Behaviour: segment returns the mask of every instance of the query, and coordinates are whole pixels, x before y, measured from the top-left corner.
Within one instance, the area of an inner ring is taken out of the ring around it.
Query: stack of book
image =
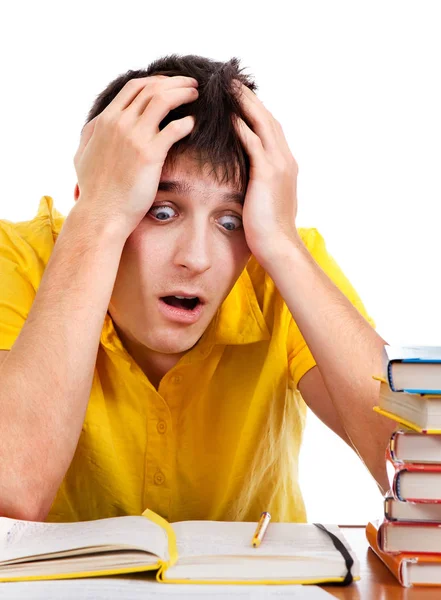
[[[422,585],[441,585],[441,347],[398,347],[384,346],[383,376],[374,378],[381,380],[379,404],[374,410],[400,424],[391,436],[386,454],[386,464],[391,490],[384,496],[384,517],[380,520],[370,522],[366,529],[367,538],[371,547],[391,571],[403,586]]]

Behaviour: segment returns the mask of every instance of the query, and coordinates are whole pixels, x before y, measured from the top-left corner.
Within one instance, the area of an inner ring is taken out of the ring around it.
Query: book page
[[[252,538],[256,528],[256,523],[211,522],[183,522],[173,524],[176,536],[179,559],[176,564],[168,568],[163,575],[165,581],[226,581],[233,583],[240,581],[261,581],[301,583],[327,581],[333,578],[344,578],[347,572],[345,561],[340,552],[336,550],[329,535],[311,524],[297,523],[270,523],[261,545],[257,548],[252,547]],[[329,530],[345,541],[344,545],[349,546],[337,526],[329,525]],[[359,564],[353,554],[354,561],[352,576],[359,577]]]
[[[114,598],[137,600],[191,600],[195,598],[209,598],[215,600],[227,598],[233,600],[330,600],[334,597],[319,587],[298,585],[270,586],[197,585],[163,584],[152,581],[148,581],[124,579],[115,577],[61,581],[49,581],[6,583],[1,584],[1,589],[8,600],[81,600],[107,600]]]
[[[160,526],[143,517],[125,516],[91,521],[72,523],[47,523],[23,521],[0,517],[0,563],[18,558],[42,555],[63,552],[76,549],[88,549],[87,552],[108,549],[127,548],[143,550],[164,560],[168,560],[168,540],[165,532]],[[156,558],[151,563],[156,563]]]
[[[270,523],[260,547],[252,548],[251,541],[258,523],[198,521],[173,523],[173,528],[176,534],[179,562],[184,558],[210,556],[277,556],[281,557],[304,556],[316,556],[320,553],[322,560],[329,556],[334,558],[340,554],[335,548],[329,536],[320,530],[312,524],[300,523]],[[342,539],[348,548],[347,543],[338,527],[334,525],[324,525],[327,529]]]

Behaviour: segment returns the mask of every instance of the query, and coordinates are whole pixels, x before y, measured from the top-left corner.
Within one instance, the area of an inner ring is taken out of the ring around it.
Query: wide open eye
[[[156,205],[151,208],[148,213],[152,215],[156,219],[162,221],[168,220],[174,216],[175,210],[171,207],[167,205]]]
[[[218,219],[218,221],[226,230],[230,231],[234,231],[241,228],[242,226],[242,220],[240,217],[232,215],[224,215]]]

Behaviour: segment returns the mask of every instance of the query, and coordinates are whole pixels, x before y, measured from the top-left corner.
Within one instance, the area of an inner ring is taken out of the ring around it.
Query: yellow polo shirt
[[[76,521],[124,515],[139,515],[148,507],[170,521],[193,519],[225,520],[229,518],[231,508],[247,480],[258,440],[262,437],[270,410],[281,420],[286,400],[290,403],[291,461],[293,468],[294,485],[287,499],[283,489],[278,492],[289,505],[288,518],[293,521],[306,521],[305,508],[297,480],[297,462],[307,408],[296,388],[301,377],[316,364],[274,283],[252,257],[200,341],[164,376],[157,391],[123,345],[108,313],[103,324],[92,388],[85,420],[74,457],[49,513],[48,521]],[[0,221],[0,350],[8,350],[12,347],[26,319],[64,219],[49,196],[41,198],[37,217],[25,222]],[[364,316],[369,319],[356,292],[327,251],[322,237],[316,229],[299,229],[302,239],[315,260]],[[255,521],[262,510],[272,509],[274,521],[278,519],[277,502],[271,507],[267,503],[277,475],[277,468],[262,483],[244,518]]]

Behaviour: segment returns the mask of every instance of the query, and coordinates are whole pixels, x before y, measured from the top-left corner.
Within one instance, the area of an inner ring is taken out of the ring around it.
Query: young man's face
[[[203,168],[192,158],[184,154],[176,162],[173,169],[164,167],[157,196],[149,212],[130,236],[125,245],[109,307],[109,311],[118,328],[131,343],[161,354],[180,354],[193,347],[202,335],[244,268],[250,255],[242,223],[242,205],[237,197],[241,194],[232,182],[219,184],[207,165]],[[180,299],[175,296],[197,297],[194,299]]]

